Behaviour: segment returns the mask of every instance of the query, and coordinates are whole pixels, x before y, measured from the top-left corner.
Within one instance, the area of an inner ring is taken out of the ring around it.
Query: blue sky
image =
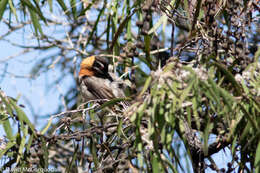
[[[31,108],[33,108],[34,113],[40,116],[50,114],[56,111],[61,99],[60,95],[64,94],[67,88],[66,84],[59,86],[54,87],[50,90],[46,90],[46,82],[49,83],[58,78],[59,72],[55,67],[51,69],[46,73],[39,76],[34,79],[29,78],[30,74],[30,71],[35,64],[36,60],[42,57],[44,53],[36,52],[30,53],[13,58],[9,57],[15,55],[23,50],[12,45],[6,41],[0,39],[0,86],[3,91],[9,96],[16,98],[20,95],[19,103],[25,105],[25,108],[23,109],[32,122],[36,121],[32,116]],[[20,31],[17,35],[16,33],[10,35],[6,38],[16,43],[26,43],[32,41],[24,37],[25,34],[29,32],[30,34],[30,27],[24,34]],[[0,36],[7,32],[7,28],[0,22]],[[37,129],[46,123],[40,119],[39,119]],[[68,87],[72,82],[76,82],[69,79],[64,83],[68,83]],[[4,72],[5,76],[1,77]],[[47,120],[47,117],[44,118]]]

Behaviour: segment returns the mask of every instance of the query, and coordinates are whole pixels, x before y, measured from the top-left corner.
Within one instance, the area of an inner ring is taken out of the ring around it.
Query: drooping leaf
[[[72,172],[71,171],[71,169],[73,165],[74,164],[77,157],[79,146],[77,143],[75,150],[74,148],[74,150],[71,161],[70,161],[68,166],[65,172],[68,173]]]
[[[255,160],[254,166],[256,170],[256,172],[260,172],[260,143],[259,141],[257,146]]]
[[[3,127],[5,131],[5,133],[7,137],[7,139],[12,140],[13,138],[13,134],[9,119],[5,119],[7,120],[4,120]]]
[[[8,0],[1,0],[0,3],[0,21],[2,19],[4,12],[5,11],[7,6]]]
[[[38,32],[40,32],[40,34],[43,34],[41,26],[39,22],[39,18],[38,20],[37,16],[33,10],[29,9],[30,14],[32,21],[36,36],[38,36]]]
[[[224,73],[226,78],[230,81],[237,92],[238,95],[241,95],[242,91],[241,92],[241,88],[235,79],[231,72],[227,69],[221,64],[217,62],[212,63],[217,67]]]
[[[57,0],[57,1],[62,9],[65,15],[67,15],[69,18],[70,12],[67,7],[63,0]]]
[[[168,18],[167,18],[166,14],[165,14],[161,16],[159,20],[158,20],[156,24],[154,24],[154,26],[148,31],[148,35],[149,35],[156,31],[163,23],[167,22]]]
[[[70,7],[72,12],[72,16],[73,14],[74,19],[77,19],[77,5],[76,7],[77,3],[76,0],[70,0]]]
[[[14,6],[12,0],[8,0],[8,3],[13,14],[15,15],[16,21],[18,21],[18,18],[15,7]],[[1,21],[1,16],[0,19]]]
[[[20,121],[27,123],[25,124],[29,126],[31,132],[35,135],[36,135],[35,132],[35,128],[34,126],[30,121],[26,115],[20,107],[18,107],[14,101],[10,100],[10,102],[12,106],[15,110]]]
[[[87,44],[88,45],[92,39],[94,32],[98,31],[97,30],[97,26],[103,13],[104,13],[105,7],[106,6],[103,6],[99,13],[99,14],[96,21],[95,22],[94,26],[90,34],[89,35],[88,39]]]

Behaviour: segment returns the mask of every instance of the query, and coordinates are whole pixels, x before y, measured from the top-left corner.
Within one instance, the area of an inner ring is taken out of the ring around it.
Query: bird
[[[114,73],[109,72],[108,68],[109,64],[108,59],[100,56],[94,55],[93,55],[82,60],[81,64],[80,65],[80,70],[78,75],[78,79],[80,91],[84,101],[99,100],[110,100],[116,98],[125,98],[123,81],[117,77]]]

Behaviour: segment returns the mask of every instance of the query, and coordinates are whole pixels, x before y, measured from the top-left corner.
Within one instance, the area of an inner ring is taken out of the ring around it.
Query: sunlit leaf
[[[260,143],[259,141],[257,146],[255,160],[254,167],[256,168],[256,172],[260,172]]]
[[[149,87],[152,80],[152,78],[150,75],[146,80],[146,81],[142,90],[139,95],[139,97],[140,97],[146,92]]]
[[[51,117],[48,122],[47,124],[41,132],[42,135],[44,135],[47,131],[51,125],[52,123],[53,118]]]
[[[14,141],[9,141],[6,145],[4,149],[2,150],[0,150],[0,157],[1,159],[3,155],[11,148],[16,144]]]
[[[2,19],[4,12],[5,11],[7,6],[8,0],[1,0],[0,3],[0,21]]]
[[[167,14],[165,14],[161,16],[159,20],[158,20],[156,24],[154,24],[154,25],[148,32],[149,35],[156,31],[160,26],[168,20],[167,16],[165,15]]]
[[[159,166],[159,162],[156,155],[152,154],[152,163],[153,173],[157,173],[160,172]]]
[[[5,133],[8,139],[11,140],[13,139],[13,136],[12,127],[11,127],[9,119],[5,119],[7,120],[4,120],[3,127],[5,131]]]

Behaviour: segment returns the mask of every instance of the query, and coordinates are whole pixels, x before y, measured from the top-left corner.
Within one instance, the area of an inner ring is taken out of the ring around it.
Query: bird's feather
[[[110,86],[109,85],[110,81],[106,79],[101,79],[97,77],[93,76],[89,76],[91,77],[85,77],[83,80],[85,86],[87,86],[88,91],[92,93],[97,99],[112,99],[116,97],[113,93],[113,92]]]

